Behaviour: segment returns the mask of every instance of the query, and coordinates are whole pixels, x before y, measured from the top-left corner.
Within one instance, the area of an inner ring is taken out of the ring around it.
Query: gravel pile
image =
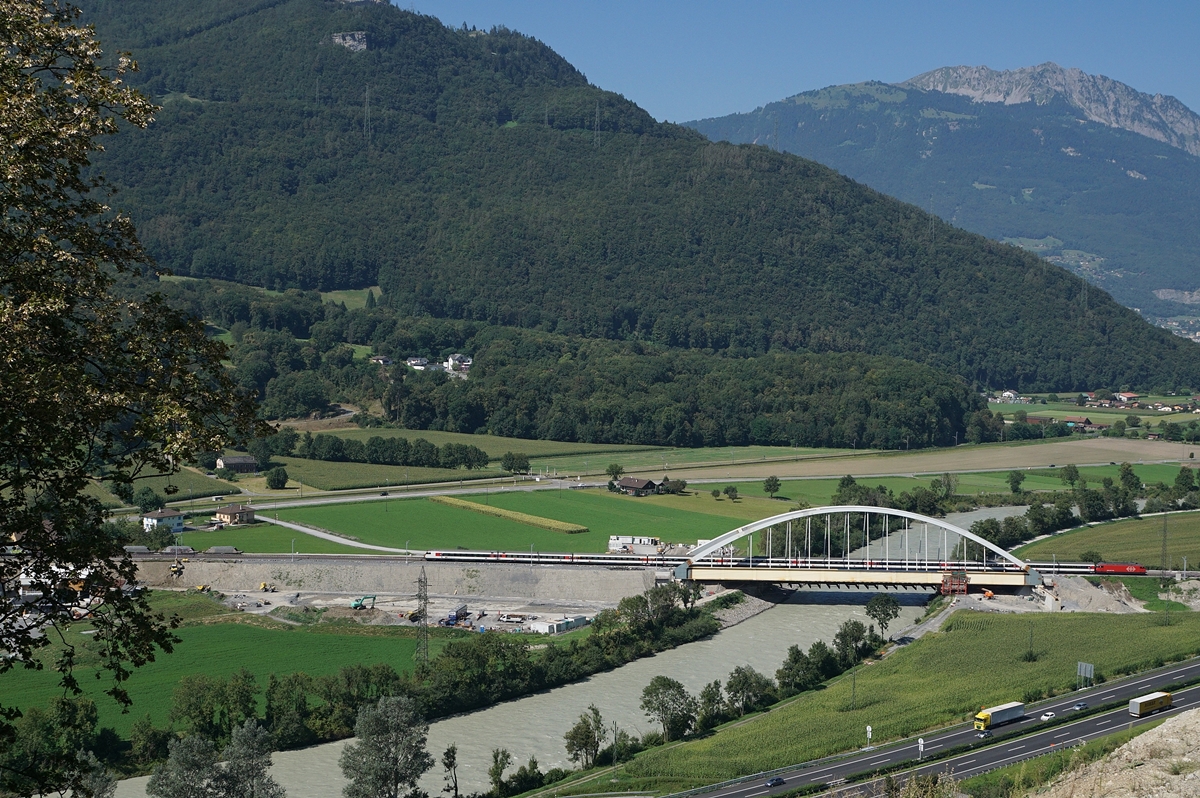
[[[743,601],[731,607],[716,611],[712,614],[720,623],[722,629],[730,627],[775,606],[775,602],[768,601],[745,593]]]

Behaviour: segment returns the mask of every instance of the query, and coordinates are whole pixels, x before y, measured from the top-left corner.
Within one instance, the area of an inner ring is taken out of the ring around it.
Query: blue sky
[[[1109,0],[1086,2],[988,2],[828,0],[824,2],[682,2],[670,0],[395,0],[398,5],[437,17],[446,24],[485,27],[501,24],[542,40],[580,69],[594,85],[626,95],[659,119],[682,121],[746,110],[809,89],[873,79],[896,82],[940,66],[966,64],[1008,69],[1051,61],[1111,77],[1144,92],[1170,94],[1200,113],[1200,1],[1120,2]]]

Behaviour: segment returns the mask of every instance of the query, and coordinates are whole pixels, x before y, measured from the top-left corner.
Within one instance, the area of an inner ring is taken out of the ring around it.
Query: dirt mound
[[[1125,613],[1143,612],[1140,602],[1133,598],[1123,584],[1117,582],[1103,581],[1099,587],[1093,584],[1084,577],[1059,575],[1047,578],[1047,582],[1053,582],[1052,590],[1061,600],[1063,611]]]

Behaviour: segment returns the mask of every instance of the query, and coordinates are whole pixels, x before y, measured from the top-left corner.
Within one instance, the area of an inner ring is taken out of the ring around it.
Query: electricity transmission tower
[[[418,626],[417,644],[414,654],[414,660],[422,664],[427,664],[429,657],[429,630],[428,626],[429,614],[428,583],[424,566],[422,566],[417,582]]]

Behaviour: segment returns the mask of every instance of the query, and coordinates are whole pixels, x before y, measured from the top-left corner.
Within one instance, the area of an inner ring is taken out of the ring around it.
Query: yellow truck
[[[1025,705],[1020,702],[1011,702],[1005,704],[983,709],[974,716],[974,729],[979,730],[987,730],[1000,725],[1018,720],[1025,716]]]
[[[1170,708],[1172,704],[1172,694],[1165,692],[1155,692],[1129,700],[1129,712],[1131,716],[1140,718],[1160,710]]]

